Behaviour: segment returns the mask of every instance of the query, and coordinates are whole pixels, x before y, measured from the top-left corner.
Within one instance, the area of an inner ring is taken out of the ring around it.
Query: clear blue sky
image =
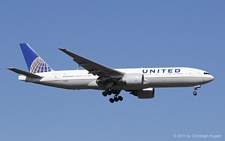
[[[204,134],[218,134],[223,136],[216,140],[224,140],[225,136],[225,84],[224,80],[225,60],[225,2],[221,0],[213,1],[204,0],[200,1],[170,1],[166,0],[154,1],[113,0],[108,1],[100,0],[93,1],[81,0],[50,1],[2,0],[0,4],[0,34],[1,48],[0,55],[1,65],[0,69],[1,73],[0,112],[0,141],[24,141],[28,140],[37,141],[73,141],[77,140],[88,141],[103,141],[128,140],[132,141],[167,140],[179,140],[172,137],[175,134]],[[125,101],[112,104],[108,101],[109,97],[105,98],[101,95],[101,91],[90,90],[76,91],[59,89],[17,81],[17,75],[7,70],[6,67],[16,67],[27,71],[26,65],[19,47],[21,42],[28,42],[54,70],[77,69],[77,64],[68,56],[58,50],[59,46],[65,48],[112,68],[186,66],[206,70],[215,76],[215,80],[199,89],[196,97],[192,96],[193,88],[170,88],[156,89],[155,99],[141,100],[123,91],[121,94]],[[189,139],[185,138],[181,140],[199,140],[195,138]],[[205,140],[215,140],[210,137]]]

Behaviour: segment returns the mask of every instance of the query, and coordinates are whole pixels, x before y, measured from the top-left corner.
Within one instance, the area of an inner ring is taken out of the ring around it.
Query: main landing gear
[[[124,99],[122,98],[124,97],[120,96],[115,95],[114,98],[111,98],[108,100],[112,103],[116,102],[121,101]]]
[[[197,94],[196,90],[199,88],[201,88],[201,85],[196,85],[198,86],[194,86],[194,90],[193,95],[196,96],[197,96]]]
[[[115,94],[114,97],[109,99],[110,102],[112,103],[120,101],[124,100],[123,99],[123,97],[122,96],[118,96],[120,92],[119,90],[113,90],[109,89],[104,91],[103,90],[102,95],[106,97],[108,95]]]

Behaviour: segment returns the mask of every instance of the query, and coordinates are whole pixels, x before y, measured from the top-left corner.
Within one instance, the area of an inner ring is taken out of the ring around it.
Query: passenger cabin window
[[[208,72],[204,72],[205,75],[209,75],[209,73]]]

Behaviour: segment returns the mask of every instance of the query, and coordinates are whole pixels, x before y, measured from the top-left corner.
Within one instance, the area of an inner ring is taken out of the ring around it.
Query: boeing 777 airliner
[[[55,71],[26,43],[21,43],[20,46],[24,56],[29,72],[21,70],[14,68],[7,68],[16,73],[20,74],[19,79],[23,81],[55,87],[75,90],[86,89],[90,89],[103,90],[102,95],[105,96],[109,95],[114,94],[114,96],[108,100],[112,103],[124,100],[123,97],[119,95],[122,89],[123,90],[127,91],[141,99],[153,98],[155,93],[155,88],[170,87],[194,87],[193,95],[197,95],[196,90],[202,85],[212,81],[215,78],[206,71],[194,68],[183,67],[145,68],[114,69],[105,66],[95,62],[62,48],[58,49],[71,57],[78,65],[82,67],[87,70],[73,70]]]

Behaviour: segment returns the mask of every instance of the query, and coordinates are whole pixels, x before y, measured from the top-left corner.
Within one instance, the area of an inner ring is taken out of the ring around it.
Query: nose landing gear
[[[198,86],[194,86],[194,90],[193,95],[196,96],[197,96],[197,94],[196,90],[199,88],[201,88],[201,85],[196,85]]]

